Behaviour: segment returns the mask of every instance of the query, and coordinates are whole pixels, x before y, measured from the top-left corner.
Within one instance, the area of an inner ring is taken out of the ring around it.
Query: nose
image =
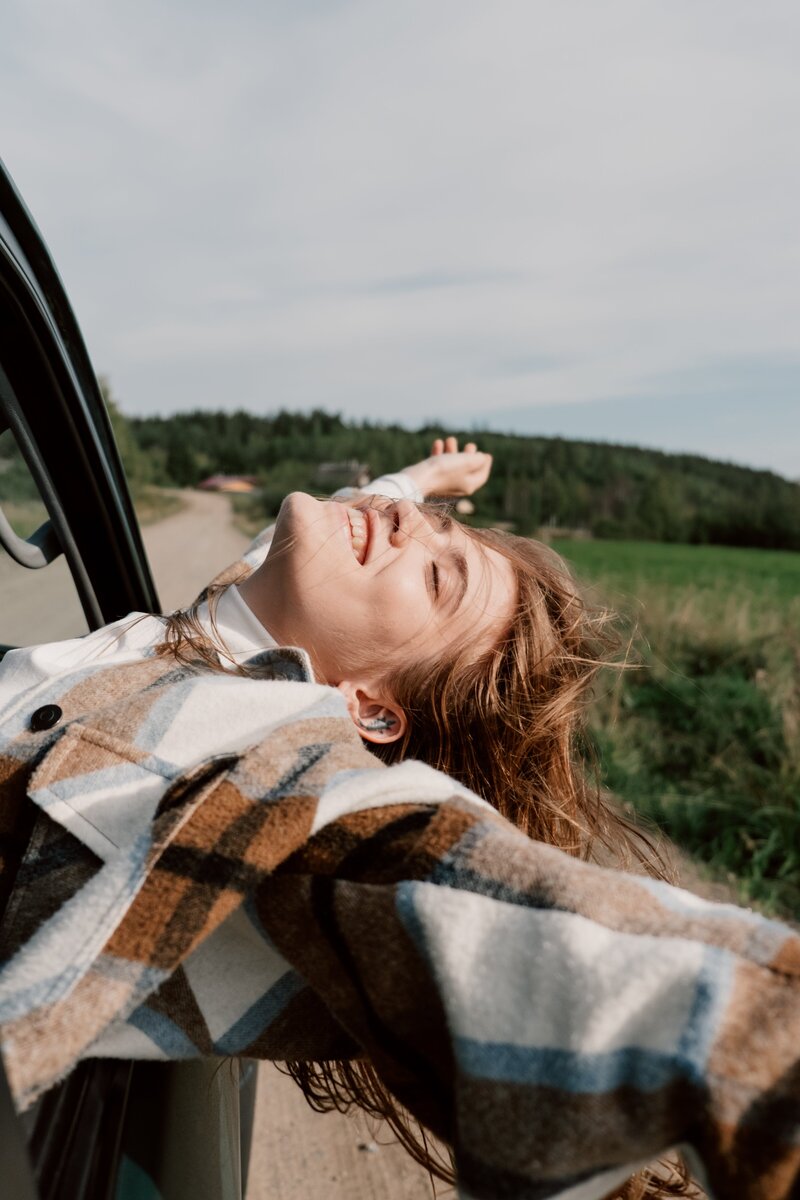
[[[416,504],[407,499],[400,499],[392,504],[387,513],[392,519],[395,529],[391,535],[392,544],[400,549],[409,539],[413,538],[417,540],[430,535],[432,531]]]

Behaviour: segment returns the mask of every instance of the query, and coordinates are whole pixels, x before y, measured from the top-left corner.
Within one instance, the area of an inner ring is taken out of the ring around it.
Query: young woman
[[[577,855],[628,863],[635,856],[661,875],[660,860],[648,843],[591,785],[580,754],[589,691],[596,672],[608,658],[612,642],[604,629],[611,614],[588,609],[566,564],[539,542],[457,524],[443,508],[418,506],[426,497],[474,493],[487,480],[492,461],[471,442],[459,455],[456,438],[434,441],[431,457],[396,475],[377,479],[365,495],[347,494],[345,508],[298,493],[287,497],[272,535],[269,554],[238,587],[238,593],[280,644],[302,646],[311,654],[315,677],[340,689],[359,733],[387,763],[418,758],[459,780],[531,836]],[[415,1140],[396,1105],[362,1066],[312,1071],[305,1063],[295,1073],[308,1095],[323,1103],[367,1102],[389,1120],[424,1164],[436,1166],[422,1141]],[[678,1161],[666,1169],[669,1185],[646,1172],[619,1193],[626,1197],[688,1194],[688,1177]],[[170,630],[180,640],[181,619]]]
[[[592,681],[616,649],[610,612],[587,606],[567,565],[546,546],[530,539],[458,524],[443,504],[423,505],[425,499],[474,494],[488,480],[492,457],[451,437],[435,440],[430,457],[357,491],[347,488],[330,502],[296,492],[286,498],[275,526],[263,533],[243,562],[229,569],[195,607],[167,618],[168,652],[209,654],[202,626],[209,610],[230,616],[232,605],[244,603],[270,635],[270,644],[300,646],[309,654],[315,679],[340,689],[359,734],[386,763],[418,758],[460,780],[533,837],[586,857],[615,855],[626,866],[644,841],[588,781],[580,751]],[[211,648],[208,665],[219,670],[217,651]]]
[[[237,1054],[286,1060],[311,1099],[322,1106],[353,1101],[391,1118],[413,1148],[405,1109],[452,1146],[462,1196],[601,1197],[620,1187],[635,1168],[678,1142],[694,1145],[723,1196],[765,1200],[787,1196],[797,1152],[796,1040],[800,1032],[800,950],[789,930],[575,861],[626,841],[622,824],[585,781],[577,752],[588,690],[605,652],[604,618],[586,609],[564,564],[537,544],[465,527],[401,494],[415,488],[414,469],[394,481],[395,494],[326,502],[295,493],[284,502],[272,537],[186,614],[124,621],[81,640],[8,654],[0,671],[0,829],[18,831],[27,812],[30,836],[8,852],[0,1026],[9,1079],[22,1108],[87,1054],[166,1058]],[[490,463],[451,445],[415,474],[465,466],[477,480]],[[641,1179],[619,1195],[658,1195],[660,1185]],[[360,743],[395,765],[387,771]],[[493,809],[536,840],[520,837]]]

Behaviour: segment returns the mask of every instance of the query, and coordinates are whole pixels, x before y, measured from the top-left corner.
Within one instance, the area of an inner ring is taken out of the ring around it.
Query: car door
[[[44,242],[5,169],[0,162],[0,655],[11,646],[79,635],[134,611],[159,611],[158,598],[108,416],[75,318]],[[231,1063],[174,1064],[89,1060],[16,1122],[0,1087],[0,1142],[24,1171],[27,1152],[32,1194],[47,1200],[239,1200],[243,1194],[248,1132],[254,1094],[254,1070]],[[21,1176],[14,1195],[23,1196]]]

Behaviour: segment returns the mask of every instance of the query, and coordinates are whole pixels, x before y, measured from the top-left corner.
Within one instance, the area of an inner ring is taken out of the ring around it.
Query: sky
[[[800,6],[793,0],[441,0],[151,0],[4,0],[0,43],[0,154],[27,202],[58,265],[97,371],[106,374],[125,413],[165,414],[190,408],[325,409],[358,419],[584,437],[695,452],[800,477]]]

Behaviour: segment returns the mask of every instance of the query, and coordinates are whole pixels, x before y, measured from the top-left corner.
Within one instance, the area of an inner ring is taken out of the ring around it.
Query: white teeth
[[[351,534],[351,542],[354,553],[359,563],[363,565],[366,550],[367,540],[367,535],[366,524],[360,512],[353,509],[346,509],[349,521]]]

